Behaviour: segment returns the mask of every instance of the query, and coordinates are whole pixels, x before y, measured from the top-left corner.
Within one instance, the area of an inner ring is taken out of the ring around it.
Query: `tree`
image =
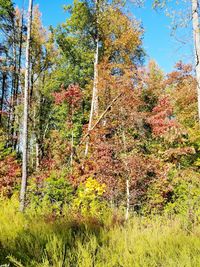
[[[199,18],[199,1],[197,0],[190,0],[191,6],[191,17],[193,29],[193,38],[194,48],[195,68],[196,75],[197,89],[197,95],[198,103],[197,101],[198,107],[198,120],[200,124],[200,60],[199,62],[200,54],[200,34],[199,27],[200,29]],[[163,0],[154,0],[153,2],[153,6],[155,7],[159,7],[163,8],[167,3],[169,1]],[[188,20],[191,18],[185,18]]]
[[[23,74],[21,71],[22,67],[22,60],[24,37],[26,32],[26,28],[24,25],[23,10],[21,11],[17,8],[15,8],[11,1],[4,1],[1,6],[0,25],[0,30],[2,34],[1,45],[1,50],[0,69],[2,78],[1,97],[1,124],[7,134],[7,146],[11,146],[13,150],[19,150],[19,126],[18,128],[19,117],[17,113],[18,105],[20,101],[19,96],[21,92],[22,85],[21,82]]]
[[[199,14],[199,1],[197,0],[191,0],[192,2],[192,17],[194,42],[194,47],[195,63],[196,63],[195,67],[196,73],[197,87],[198,105],[198,112],[199,124],[200,122],[200,33]]]
[[[100,15],[98,20],[99,24],[99,32],[101,43],[102,48],[103,46],[103,51],[101,51],[101,58],[98,64],[98,111],[102,110],[106,108],[112,100],[112,96],[114,97],[118,93],[117,88],[121,83],[125,81],[126,76],[128,84],[130,81],[130,77],[135,78],[135,72],[137,67],[142,61],[143,55],[143,51],[140,46],[141,42],[142,30],[137,22],[129,17],[123,12],[122,7],[122,3],[118,3],[116,7],[114,2],[112,5],[108,6],[104,10],[101,16]],[[89,133],[92,127],[92,120],[93,114],[91,109],[89,122],[88,127],[88,131]],[[85,155],[89,154],[88,153],[88,142],[87,140],[86,145]],[[115,92],[110,88],[116,88]]]
[[[20,211],[23,212],[25,207],[26,187],[27,187],[28,167],[28,114],[29,114],[28,110],[29,100],[28,101],[29,85],[30,65],[30,47],[31,35],[32,15],[32,9],[33,1],[29,0],[28,17],[27,35],[26,50],[26,56],[25,77],[24,98],[24,102],[23,123],[23,134],[22,136],[23,140],[22,155],[23,153],[22,166],[22,179],[21,183],[20,200]]]
[[[0,125],[3,126],[2,123],[2,117],[4,110],[4,105],[6,94],[6,89],[7,71],[7,67],[6,69],[7,63],[7,48],[5,44],[1,43],[0,46],[0,51],[1,61],[0,59],[1,64],[2,84],[1,90],[0,109]],[[3,36],[6,35],[7,29],[8,27],[10,32],[10,24],[14,17],[14,8],[13,3],[9,0],[5,1],[0,1],[0,30],[3,34]],[[4,57],[4,61],[3,59]]]
[[[98,19],[99,13],[99,0],[95,0],[95,12],[96,17],[95,21],[96,27],[96,34],[95,38],[96,46],[94,57],[94,72],[93,87],[92,94],[91,109],[89,119],[88,128],[88,132],[90,131],[92,127],[93,117],[97,117],[98,115],[99,104],[98,97],[98,72],[99,54],[99,24],[99,17]],[[85,152],[85,156],[87,156],[88,152],[89,144],[89,140],[87,137]]]
[[[44,147],[45,138],[48,133],[49,117],[44,115],[46,113],[52,113],[51,109],[53,104],[51,92],[46,90],[46,87],[51,83],[50,78],[51,78],[53,69],[57,66],[56,59],[58,55],[57,50],[54,44],[54,40],[52,32],[47,30],[43,25],[41,19],[41,14],[37,5],[33,9],[33,14],[31,35],[30,58],[31,71],[30,76],[30,87],[29,100],[30,104],[29,121],[29,155],[30,171],[35,171],[35,169],[38,171],[40,167],[40,163],[43,157]]]

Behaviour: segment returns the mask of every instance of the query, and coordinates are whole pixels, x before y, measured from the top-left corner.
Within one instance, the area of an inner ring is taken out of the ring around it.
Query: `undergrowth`
[[[133,216],[128,222],[124,222],[122,218],[118,215],[107,215],[103,221],[93,218],[82,217],[76,214],[72,214],[70,210],[65,215],[55,218],[49,215],[44,215],[29,213],[22,214],[18,212],[18,202],[14,200],[5,200],[0,202],[0,264],[7,266],[48,267],[46,266],[61,267],[67,266],[74,267],[132,267],[137,266],[146,267],[163,266],[161,267],[190,266],[200,266],[200,226],[197,224],[192,226],[185,220],[178,218],[169,218],[158,216],[152,218]]]

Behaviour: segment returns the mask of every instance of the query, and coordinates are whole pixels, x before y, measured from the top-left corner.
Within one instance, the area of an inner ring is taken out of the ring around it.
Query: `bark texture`
[[[25,206],[26,190],[27,185],[28,167],[28,106],[29,100],[28,102],[29,89],[30,59],[30,47],[31,35],[32,15],[32,9],[33,1],[29,0],[28,18],[27,35],[26,54],[25,75],[24,99],[23,123],[23,131],[22,135],[23,143],[22,152],[23,156],[22,163],[22,179],[21,183],[20,200],[20,211],[24,211]]]

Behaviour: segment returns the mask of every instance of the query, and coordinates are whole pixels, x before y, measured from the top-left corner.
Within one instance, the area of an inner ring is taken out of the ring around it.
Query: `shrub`
[[[85,182],[86,183],[81,184],[78,189],[76,198],[74,200],[74,207],[80,211],[83,215],[89,215],[96,216],[101,214],[105,208],[105,203],[102,198],[103,194],[105,191],[105,184],[101,184],[93,178],[89,177]]]
[[[172,184],[173,188],[173,194],[171,200],[167,204],[165,208],[166,213],[179,214],[184,216],[188,215],[190,220],[199,220],[200,218],[200,174],[194,171],[184,170],[186,171],[180,171],[177,175],[173,180]]]
[[[57,214],[62,213],[65,206],[70,204],[72,202],[73,196],[73,188],[68,181],[66,177],[66,173],[64,172],[58,172],[54,171],[48,176],[50,177],[45,178],[41,181],[37,181],[37,179],[33,178],[28,188],[28,199],[31,204],[31,207],[37,210],[42,209],[44,213],[51,213],[53,212]]]
[[[11,152],[11,148],[6,148],[5,142],[6,144],[6,138],[2,133],[0,129],[0,193],[6,196],[10,197],[13,193],[15,187],[20,180],[21,174],[20,164],[18,162],[15,154]]]

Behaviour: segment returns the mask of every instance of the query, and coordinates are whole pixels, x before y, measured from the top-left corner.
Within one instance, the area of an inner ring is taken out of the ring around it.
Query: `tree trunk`
[[[129,180],[127,177],[126,182],[126,193],[127,197],[126,204],[126,211],[125,220],[127,221],[129,217],[129,213],[130,201],[130,193],[129,184]]]
[[[11,142],[12,148],[14,151],[15,133],[15,115],[16,97],[16,93],[17,75],[17,41],[16,34],[17,28],[15,24],[15,20],[13,18],[12,24],[13,34],[12,32],[13,38],[12,44],[13,48],[13,67],[12,82],[11,99],[11,113],[10,128]]]
[[[199,12],[198,10],[199,6],[198,0],[192,0],[192,14],[193,30],[194,42],[195,60],[196,65],[195,67],[196,73],[197,87],[198,105],[198,118],[200,123],[200,37]]]
[[[35,156],[36,157],[32,156],[33,157],[33,161],[35,162],[33,165],[33,167],[37,173],[39,170],[40,161],[39,144],[39,140],[37,130],[38,125],[36,115],[36,105],[34,105],[34,107],[29,106],[32,108],[33,108],[33,126],[34,132],[33,136],[34,136],[33,140],[35,141],[33,141],[35,148]]]
[[[130,192],[129,179],[129,175],[128,166],[126,161],[125,159],[124,163],[126,167],[127,174],[126,175],[126,209],[125,220],[127,221],[129,217],[130,201]],[[126,140],[124,129],[122,129],[122,137],[123,143],[124,153],[128,152],[127,151]],[[123,124],[122,127],[124,127]],[[122,112],[122,109],[121,110]]]
[[[3,73],[2,82],[2,90],[1,94],[0,107],[0,125],[2,125],[2,117],[3,109],[4,101],[6,86],[6,80],[7,76],[6,73]]]
[[[99,9],[99,0],[95,0],[95,4],[96,22],[96,41],[95,46],[96,44],[96,48],[94,56],[94,76],[93,87],[92,104],[91,113],[93,116],[91,116],[90,120],[92,121],[92,117],[95,116],[96,118],[98,115],[98,68],[99,50],[99,27],[98,23]]]
[[[94,63],[94,75],[93,92],[93,113],[96,118],[98,115],[98,66],[99,50],[99,37],[97,32],[96,45],[96,47]]]
[[[24,212],[25,205],[26,189],[27,185],[28,167],[28,152],[27,154],[28,146],[28,101],[29,81],[29,73],[30,67],[29,69],[30,63],[30,48],[31,34],[32,14],[32,1],[34,0],[29,0],[28,21],[27,37],[26,52],[26,58],[25,73],[25,77],[24,98],[24,104],[23,125],[23,132],[22,136],[23,142],[22,152],[23,156],[22,163],[22,179],[21,183],[20,200],[20,211]]]
[[[24,10],[23,9],[21,16],[21,25],[20,34],[19,47],[18,64],[17,74],[16,87],[15,104],[16,106],[18,103],[18,96],[20,87],[20,83],[21,67],[22,52],[23,38],[23,22],[24,24],[23,14]],[[15,129],[14,132],[14,136],[16,137],[14,141],[14,149],[16,152],[17,148],[19,139],[19,129]]]
[[[72,133],[71,140],[71,150],[70,161],[71,173],[73,173],[73,164],[74,150],[74,131],[72,128],[72,132],[71,135]]]
[[[40,163],[39,148],[39,144],[37,140],[36,141],[35,147],[36,159],[36,172],[40,171],[39,170]]]
[[[98,24],[98,0],[96,0],[95,3],[96,14],[97,18],[96,23],[97,30],[96,37],[96,48],[94,58],[94,76],[93,87],[92,98],[90,115],[89,120],[88,128],[88,132],[91,131],[93,118],[98,116],[98,67],[99,49],[99,43]],[[89,135],[86,141],[85,156],[87,156],[89,147]]]

